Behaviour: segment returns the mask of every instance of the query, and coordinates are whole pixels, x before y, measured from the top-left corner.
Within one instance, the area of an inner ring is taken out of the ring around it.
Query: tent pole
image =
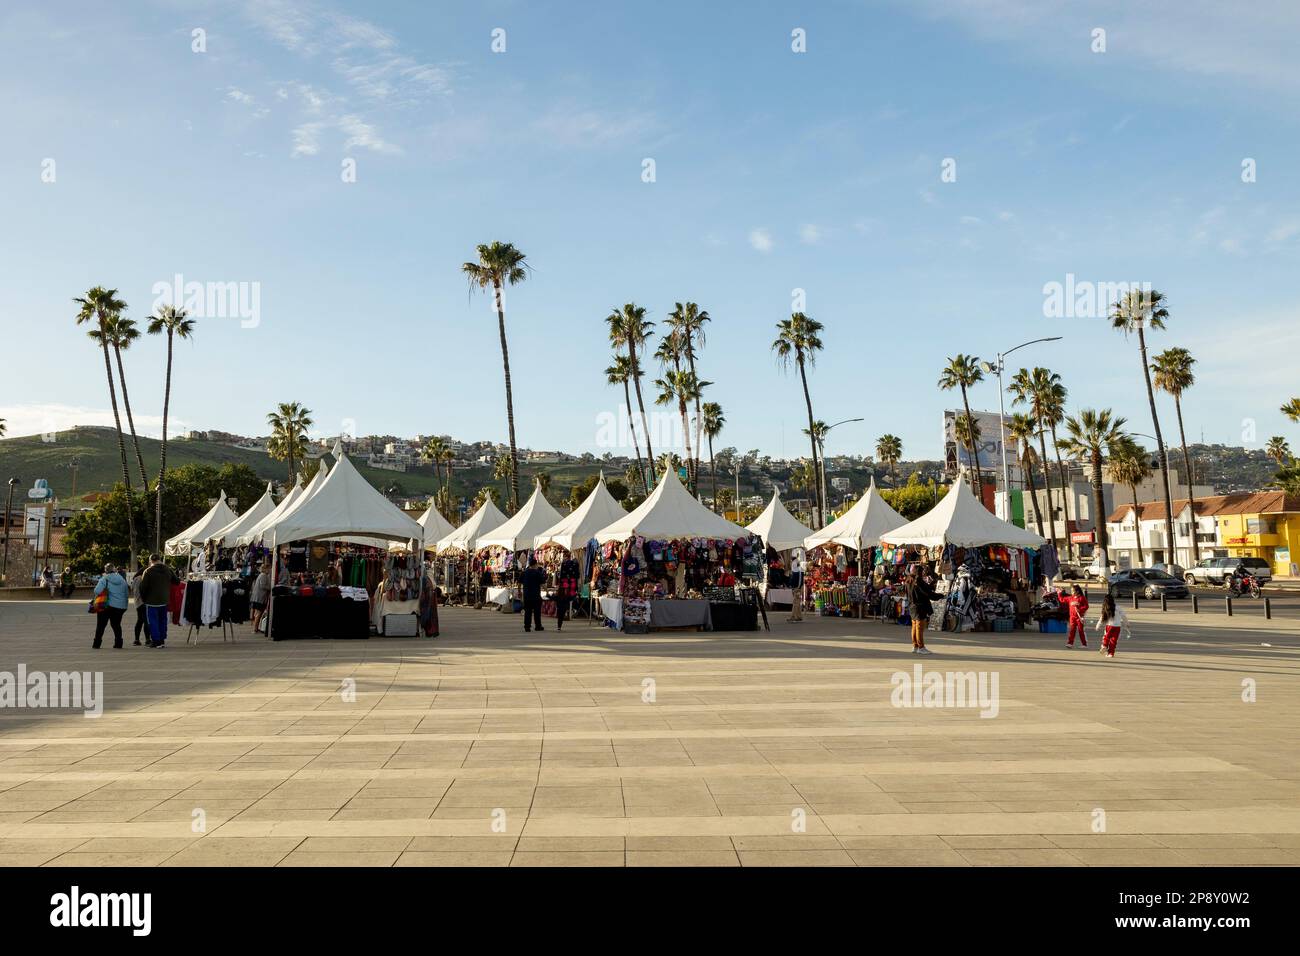
[[[274,592],[278,579],[278,548],[275,535],[273,531],[272,539],[271,592],[269,596],[269,607],[267,617],[267,636],[270,640],[273,632],[273,618],[275,602],[275,596]]]

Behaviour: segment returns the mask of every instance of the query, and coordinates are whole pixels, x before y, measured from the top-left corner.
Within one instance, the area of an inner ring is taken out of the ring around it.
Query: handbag
[[[108,594],[106,590],[92,597],[87,612],[96,614],[105,612],[108,608]]]

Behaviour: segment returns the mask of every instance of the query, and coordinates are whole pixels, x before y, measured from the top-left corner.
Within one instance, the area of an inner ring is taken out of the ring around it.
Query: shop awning
[[[167,555],[178,556],[189,556],[192,548],[201,546],[211,534],[230,524],[238,518],[234,511],[227,505],[224,490],[221,490],[216,503],[206,514],[189,527],[165,542],[165,551]]]
[[[265,517],[273,512],[277,506],[272,495],[272,483],[268,482],[265,492],[253,506],[248,509],[234,521],[219,529],[208,536],[203,543],[210,541],[219,546],[232,547],[239,535],[252,528]]]

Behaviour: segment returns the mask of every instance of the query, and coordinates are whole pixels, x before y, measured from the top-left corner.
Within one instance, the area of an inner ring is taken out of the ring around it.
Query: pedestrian
[[[69,565],[65,565],[62,570],[60,577],[60,593],[61,597],[66,599],[75,591],[75,577]]]
[[[1096,626],[1098,631],[1103,632],[1101,653],[1110,658],[1114,658],[1117,644],[1121,634],[1131,636],[1127,616],[1123,610],[1117,607],[1113,595],[1107,594],[1103,600],[1100,617]]]
[[[129,587],[125,578],[119,573],[114,565],[110,563],[105,565],[104,572],[95,587],[94,595],[106,594],[106,601],[96,615],[96,628],[92,648],[100,649],[105,628],[111,625],[114,635],[114,649],[123,648],[123,639],[121,622],[128,606]]]
[[[1062,595],[1059,602],[1067,607],[1068,615],[1068,634],[1067,647],[1072,647],[1077,633],[1081,646],[1087,647],[1085,632],[1085,618],[1089,605],[1086,594],[1078,584],[1073,584],[1070,595]]]
[[[795,549],[792,554],[789,580],[790,588],[792,593],[790,622],[803,622],[804,560],[804,555],[802,549]]]
[[[536,559],[530,559],[527,568],[522,575],[521,581],[523,600],[524,628],[525,632],[531,631],[534,624],[537,631],[543,631],[541,620],[541,590],[546,578],[546,574],[538,565]]]
[[[557,585],[555,599],[556,608],[557,630],[562,630],[563,624],[567,618],[571,604],[575,601],[578,595],[578,581],[580,573],[578,562],[572,558],[568,558],[561,563],[557,576]]]
[[[932,653],[925,647],[924,635],[933,611],[932,601],[942,597],[931,588],[922,569],[918,567],[913,569],[905,589],[911,623],[911,632],[914,654],[928,655]]]
[[[140,581],[143,575],[143,570],[139,570],[131,580],[130,589],[135,604],[136,614],[134,625],[134,646],[141,646],[141,632],[143,631],[147,641],[152,642],[149,633],[147,615],[145,606],[140,597],[139,590]]]
[[[260,632],[260,625],[269,601],[271,589],[271,567],[269,562],[263,564],[250,592],[250,605],[252,613],[252,623],[255,633]]]
[[[172,584],[178,580],[171,568],[163,562],[161,554],[155,552],[150,555],[150,563],[141,576],[139,587],[138,601],[143,602],[146,612],[150,641],[149,646],[153,648],[161,648],[165,646],[168,622],[168,607]]]
[[[55,579],[51,567],[46,564],[41,574],[41,586],[48,589],[52,600],[55,596]]]

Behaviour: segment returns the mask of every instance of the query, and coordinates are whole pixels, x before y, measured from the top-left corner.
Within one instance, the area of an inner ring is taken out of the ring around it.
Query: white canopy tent
[[[250,529],[275,510],[277,506],[272,495],[272,483],[268,482],[264,493],[254,505],[248,509],[235,520],[209,535],[204,543],[209,541],[219,546],[232,547],[239,535]]]
[[[695,537],[733,539],[746,537],[750,532],[707,509],[684,488],[674,471],[668,469],[650,496],[635,510],[602,529],[594,535],[597,542],[624,541],[636,536],[657,540],[668,540]]]
[[[577,509],[535,537],[533,547],[541,547],[546,544],[555,544],[569,551],[585,548],[589,541],[602,529],[626,516],[627,512],[609,492],[602,473],[598,482],[593,490]]]
[[[562,516],[546,499],[538,481],[532,495],[518,512],[493,530],[480,536],[475,545],[476,549],[491,547],[502,547],[511,552],[533,549],[536,536],[558,522]]]
[[[207,513],[192,525],[165,542],[165,554],[173,556],[190,556],[192,548],[201,546],[212,533],[235,521],[238,517],[226,503],[226,496],[223,488],[219,495],[217,501]]]
[[[328,465],[323,459],[315,476],[304,486],[300,477],[297,485],[275,510],[247,532],[237,538],[237,545],[261,544],[266,531],[273,525],[284,518],[304,500],[315,493],[328,475]]]
[[[489,498],[473,515],[451,533],[436,542],[436,553],[441,554],[445,551],[459,551],[468,553],[476,550],[478,537],[494,530],[506,521],[505,517]]]
[[[872,478],[868,489],[851,509],[823,528],[808,534],[804,540],[805,547],[810,549],[832,543],[860,551],[878,545],[886,533],[907,524],[907,520],[890,506],[879,493]]]
[[[453,533],[455,529],[442,515],[438,510],[435,504],[431,501],[427,509],[416,522],[423,528],[422,549],[429,552],[435,550],[437,541]],[[394,543],[392,547],[400,547],[399,543]]]
[[[803,546],[807,536],[811,534],[811,530],[793,517],[782,503],[778,492],[774,492],[771,500],[766,508],[753,522],[746,526],[750,532],[761,537],[765,545],[778,551],[786,551]]]
[[[959,547],[976,547],[994,545],[1023,548],[1039,548],[1045,544],[1045,538],[998,518],[990,512],[974,496],[963,478],[959,478],[941,501],[927,513],[913,521],[881,535],[881,542],[896,545],[914,545],[938,548],[949,544]]]

